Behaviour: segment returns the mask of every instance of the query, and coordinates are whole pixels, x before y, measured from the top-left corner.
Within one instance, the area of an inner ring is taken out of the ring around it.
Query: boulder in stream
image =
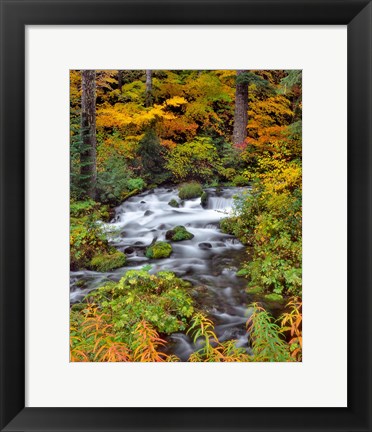
[[[203,208],[207,208],[208,206],[208,193],[205,191],[204,190],[201,196],[201,205]]]
[[[178,204],[177,200],[173,199],[171,199],[168,203],[169,206],[178,208],[179,206],[179,202]]]
[[[147,258],[153,259],[166,258],[170,256],[173,250],[172,251],[172,246],[168,243],[160,241],[156,242],[148,247],[145,254]]]
[[[126,258],[125,254],[119,251],[114,251],[116,252],[112,252],[95,255],[91,260],[89,264],[89,268],[101,272],[107,272],[117,268],[123,267],[126,262]]]
[[[199,248],[203,249],[204,250],[212,248],[212,244],[208,242],[202,242],[198,244]]]
[[[180,225],[181,226],[177,226],[171,230],[166,231],[166,238],[167,240],[176,241],[188,240],[193,239],[194,235],[188,231],[187,231],[185,227]]]

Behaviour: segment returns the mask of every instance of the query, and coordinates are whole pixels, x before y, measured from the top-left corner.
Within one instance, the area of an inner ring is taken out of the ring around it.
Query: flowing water
[[[207,189],[208,197],[206,208],[201,207],[200,198],[184,201],[182,206],[174,208],[167,204],[172,198],[179,201],[177,189],[158,188],[130,198],[117,208],[114,220],[109,224],[103,224],[104,229],[114,230],[115,234],[111,234],[111,244],[127,254],[127,263],[125,267],[106,273],[102,273],[84,270],[71,273],[70,303],[81,301],[87,293],[109,280],[118,281],[128,269],[139,269],[150,263],[152,267],[150,274],[166,269],[174,272],[178,276],[193,283],[191,291],[196,302],[203,307],[213,319],[216,325],[215,330],[220,341],[235,339],[237,345],[249,349],[245,326],[248,316],[246,286],[246,280],[235,276],[242,261],[247,259],[245,247],[233,236],[222,233],[219,228],[219,221],[231,212],[233,205],[233,196],[248,192],[247,188],[226,188],[218,192],[214,189]],[[178,225],[183,225],[194,235],[194,239],[178,242],[172,242],[173,254],[167,259],[150,260],[144,256],[145,250],[154,240],[165,240],[165,232]],[[175,333],[168,338],[170,351],[184,361],[196,348],[188,336],[181,333]],[[84,280],[84,289],[77,288]]]

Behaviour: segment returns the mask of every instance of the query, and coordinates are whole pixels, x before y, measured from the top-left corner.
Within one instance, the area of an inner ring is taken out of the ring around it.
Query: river
[[[208,314],[216,324],[215,331],[220,341],[235,339],[237,346],[249,349],[245,326],[248,316],[247,304],[249,300],[245,290],[248,281],[235,275],[242,261],[247,259],[246,249],[235,237],[221,232],[218,223],[231,212],[233,205],[233,195],[248,193],[248,188],[225,188],[218,192],[215,188],[206,189],[209,199],[204,209],[200,203],[200,198],[184,201],[182,206],[174,208],[167,203],[174,198],[179,201],[177,188],[157,188],[132,197],[115,209],[115,217],[110,224],[102,224],[103,228],[113,232],[110,236],[110,244],[127,254],[127,263],[125,267],[106,273],[101,273],[87,270],[71,272],[70,302],[74,303],[82,300],[87,293],[109,280],[118,281],[128,269],[139,269],[148,263],[152,266],[150,274],[166,269],[174,272],[178,276],[193,283],[192,294],[195,300]],[[164,241],[166,231],[178,225],[183,225],[194,235],[193,239],[179,242],[172,242],[173,252],[168,259],[150,260],[144,256],[146,247],[155,239]],[[188,335],[176,333],[168,337],[169,349],[184,362],[195,349]],[[80,281],[84,281],[84,288],[79,288]]]

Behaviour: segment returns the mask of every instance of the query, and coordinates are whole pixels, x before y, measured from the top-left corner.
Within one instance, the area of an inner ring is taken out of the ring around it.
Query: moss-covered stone
[[[168,203],[168,205],[172,207],[177,208],[179,207],[179,203],[174,199],[171,199]]]
[[[183,226],[177,226],[171,230],[166,231],[166,239],[173,241],[177,241],[188,240],[192,239],[194,236],[193,234],[186,230],[187,229]]]
[[[284,300],[282,295],[274,293],[269,293],[271,294],[267,294],[264,296],[265,300],[275,302],[282,302]]]
[[[206,208],[208,204],[208,193],[204,191],[201,196],[201,206],[204,208]]]
[[[263,287],[258,286],[254,286],[252,287],[248,287],[246,290],[248,294],[253,294],[251,295],[260,294],[264,291]]]
[[[123,193],[121,199],[122,202],[125,201],[131,197],[141,192],[141,190],[137,189],[135,189],[127,193]]]
[[[166,258],[170,256],[172,252],[172,247],[169,243],[163,242],[160,241],[148,247],[145,254],[147,258],[153,259]]]
[[[196,198],[201,196],[203,192],[202,186],[198,183],[196,182],[192,182],[190,183],[186,183],[182,185],[179,189],[179,196],[182,200],[187,199],[191,199]]]
[[[119,268],[124,266],[126,262],[126,258],[125,254],[117,250],[116,252],[97,255],[91,259],[89,267],[93,270],[102,272],[106,272],[114,269]]]

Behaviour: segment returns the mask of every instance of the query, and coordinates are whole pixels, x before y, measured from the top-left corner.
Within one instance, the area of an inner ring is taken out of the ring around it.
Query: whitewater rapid
[[[155,273],[161,270],[169,270],[192,283],[191,293],[198,305],[204,309],[214,320],[216,333],[221,341],[235,339],[238,346],[248,347],[245,325],[248,317],[247,305],[246,280],[236,277],[236,272],[242,261],[247,259],[245,248],[235,237],[220,232],[219,223],[221,219],[231,214],[234,202],[233,196],[249,193],[248,188],[226,188],[219,192],[212,188],[207,189],[208,200],[204,209],[199,198],[183,201],[178,208],[171,207],[168,202],[173,199],[179,201],[177,188],[158,188],[132,197],[116,208],[114,219],[108,224],[101,223],[102,229],[108,233],[111,245],[127,255],[127,266],[105,273],[84,270],[71,273],[70,294],[70,302],[74,303],[82,300],[87,293],[108,281],[118,281],[129,269],[140,269],[149,263],[152,267],[149,273]],[[165,240],[166,231],[178,225],[183,225],[194,235],[193,239],[179,242],[172,242],[173,254],[167,259],[150,260],[145,255],[145,249],[155,240]],[[181,333],[175,333],[168,338],[171,351],[185,361],[195,348],[189,337]],[[78,288],[84,280],[84,288]]]

